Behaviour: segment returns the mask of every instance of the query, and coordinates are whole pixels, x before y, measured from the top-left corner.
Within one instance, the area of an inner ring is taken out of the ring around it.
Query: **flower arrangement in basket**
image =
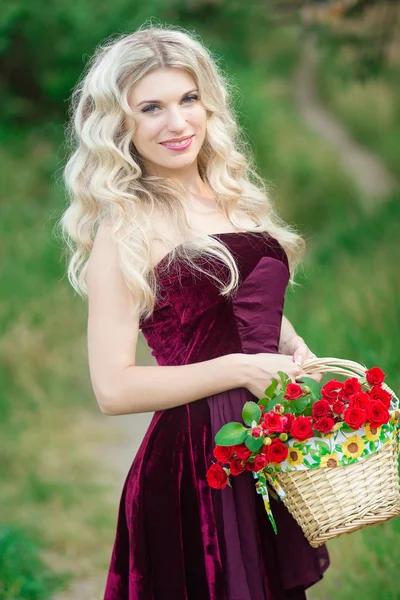
[[[348,377],[343,381],[333,379],[322,386],[310,377],[301,377],[302,384],[292,382],[286,373],[279,371],[280,382],[275,377],[259,402],[245,402],[242,413],[243,423],[231,422],[224,425],[215,436],[216,446],[213,453],[218,462],[212,464],[207,473],[208,484],[214,488],[221,489],[231,485],[229,476],[237,476],[246,471],[251,471],[256,481],[257,493],[262,495],[265,508],[275,532],[277,531],[269,500],[268,487],[275,499],[281,499],[301,527],[311,546],[318,547],[329,539],[400,515],[400,487],[398,465],[400,422],[399,400],[392,390],[384,383],[385,373],[377,366],[370,369],[353,361],[330,358],[316,358],[303,361],[302,368],[307,374],[331,372]]]

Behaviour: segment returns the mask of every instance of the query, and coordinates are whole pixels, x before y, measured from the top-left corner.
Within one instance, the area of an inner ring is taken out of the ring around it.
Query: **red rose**
[[[357,430],[364,425],[367,419],[367,412],[363,409],[351,406],[344,411],[344,420],[348,426],[355,430]]]
[[[242,460],[246,460],[249,458],[252,453],[247,447],[246,444],[234,445],[236,457]]]
[[[312,415],[314,419],[319,419],[319,418],[328,416],[331,412],[331,407],[328,401],[323,399],[319,401],[315,402],[312,408]]]
[[[343,401],[339,400],[337,400],[332,404],[333,412],[337,415],[342,415],[346,407],[346,405]]]
[[[294,438],[299,441],[304,441],[312,437],[314,432],[313,433],[312,421],[311,417],[299,416],[294,421],[291,427],[291,431],[290,432],[293,437]]]
[[[294,414],[288,413],[290,414],[286,414],[282,415],[283,432],[286,433],[290,433],[291,427],[293,423],[295,418]]]
[[[209,486],[216,489],[222,489],[226,487],[228,478],[227,474],[223,467],[217,463],[215,463],[207,470],[206,476]]]
[[[245,464],[245,468],[249,471],[257,471],[257,465],[254,461],[252,462],[248,462]]]
[[[271,411],[265,415],[263,425],[268,432],[269,433],[279,432],[280,434],[283,430],[283,420],[281,415],[273,411]]]
[[[381,401],[375,400],[371,400],[367,408],[367,418],[370,423],[370,426],[376,428],[388,422],[390,418],[390,414],[388,410]]]
[[[214,456],[220,463],[225,464],[229,461],[232,456],[233,456],[235,448],[234,446],[216,446],[213,452]]]
[[[261,470],[267,465],[268,461],[267,457],[265,455],[261,454],[259,455],[257,455],[254,460],[254,464],[255,468],[254,469],[255,471],[259,471]]]
[[[371,400],[378,400],[382,402],[387,409],[389,409],[391,401],[392,395],[381,387],[379,386],[374,386],[369,393],[369,396]]]
[[[287,458],[288,454],[288,448],[279,438],[275,438],[270,445],[266,446],[266,456],[269,461],[275,463],[279,463],[283,461]]]
[[[378,367],[376,366],[366,371],[366,379],[368,383],[372,386],[378,385],[382,383],[384,381],[386,374]]]
[[[367,407],[370,401],[370,397],[368,393],[364,392],[360,392],[359,394],[355,396],[350,400],[349,405],[350,406],[366,410]]]
[[[229,466],[231,475],[236,476],[246,470],[246,468],[241,459],[237,458],[232,458],[230,461]]]
[[[295,383],[289,383],[287,386],[285,395],[283,397],[286,399],[290,400],[294,400],[300,398],[304,393],[304,392],[300,385]]]
[[[348,379],[343,383],[343,387],[340,393],[340,398],[349,400],[358,395],[362,390],[361,385],[356,377]]]
[[[321,417],[321,418],[314,422],[314,429],[324,434],[327,434],[331,432],[335,423],[334,419],[333,419],[329,417]]]
[[[333,379],[326,383],[321,389],[321,394],[323,398],[331,402],[336,399],[343,386],[343,383],[336,380],[337,379]]]

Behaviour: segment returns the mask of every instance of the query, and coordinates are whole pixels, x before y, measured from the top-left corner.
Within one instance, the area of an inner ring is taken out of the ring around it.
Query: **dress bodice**
[[[277,240],[270,236],[266,237],[260,232],[226,232],[213,235],[226,245],[235,258],[240,277],[237,290],[226,298],[220,294],[219,285],[207,273],[195,272],[182,262],[174,260],[165,271],[168,254],[156,265],[155,270],[161,295],[150,318],[140,321],[140,327],[158,365],[179,365],[199,362],[232,353],[278,352],[278,347],[285,295],[290,275],[287,255]],[[229,272],[226,266],[219,262],[222,266],[218,271],[218,277],[229,282]],[[205,269],[205,260],[200,266]]]

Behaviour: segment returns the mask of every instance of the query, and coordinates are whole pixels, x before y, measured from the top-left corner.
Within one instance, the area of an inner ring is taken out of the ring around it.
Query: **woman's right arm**
[[[213,394],[245,385],[248,366],[244,354],[232,354],[198,363],[176,366],[135,366],[139,327],[139,319],[132,316],[132,294],[126,285],[118,265],[117,248],[110,236],[109,226],[102,223],[97,233],[87,267],[88,306],[88,354],[91,383],[101,411],[107,415],[116,415],[157,411],[185,404]]]

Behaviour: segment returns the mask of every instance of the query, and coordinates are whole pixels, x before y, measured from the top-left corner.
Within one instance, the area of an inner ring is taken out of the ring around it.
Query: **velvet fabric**
[[[116,534],[103,600],[306,600],[305,590],[320,579],[330,562],[326,546],[315,549],[309,545],[300,528],[282,503],[270,499],[279,534],[274,534],[265,510],[261,495],[257,494],[253,474],[247,471],[231,479],[232,487],[214,491],[207,483],[206,472],[213,462],[214,435],[226,421],[241,421],[241,412],[245,401],[258,400],[245,388],[236,388],[173,408],[155,412],[125,481],[119,508]],[[159,365],[181,365],[203,361],[233,353],[277,353],[286,288],[289,280],[288,259],[283,249],[275,238],[266,238],[259,232],[228,232],[214,235],[227,245],[236,259],[240,275],[239,289],[233,297],[225,298],[219,294],[218,285],[206,274],[195,274],[181,261],[174,261],[166,268],[168,255],[155,267],[162,295],[152,316],[141,323],[141,329]]]

